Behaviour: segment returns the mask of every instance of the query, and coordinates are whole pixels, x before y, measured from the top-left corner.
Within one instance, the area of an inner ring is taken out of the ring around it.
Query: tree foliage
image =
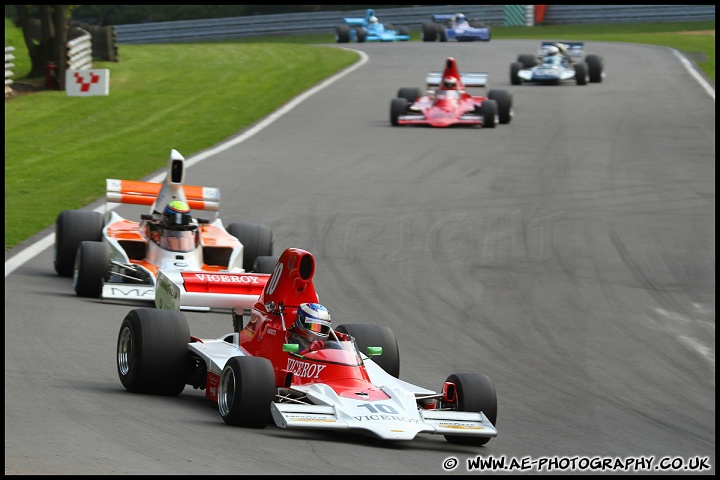
[[[55,88],[64,89],[64,81],[67,53],[67,23],[69,10],[67,5],[41,5],[37,6],[15,5],[16,17],[16,24],[22,29],[25,42],[31,61],[31,69],[29,77],[36,77],[44,75],[47,65],[51,62],[55,64],[57,68],[55,72]]]

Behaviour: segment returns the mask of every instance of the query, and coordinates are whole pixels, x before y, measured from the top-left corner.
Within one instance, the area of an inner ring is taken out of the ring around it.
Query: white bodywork
[[[296,386],[284,390],[303,396],[312,403],[286,401],[276,401],[271,404],[272,417],[278,427],[291,429],[350,430],[388,440],[412,440],[419,433],[439,435],[497,437],[497,430],[483,413],[448,410],[424,410],[418,408],[417,399],[425,397],[438,396],[437,392],[414,385],[389,375],[370,358],[361,353],[361,357],[372,383],[382,389],[390,398],[381,402],[368,402],[362,398],[354,399],[339,396],[328,384],[315,384]],[[205,360],[207,370],[219,376],[228,360],[233,357],[250,355],[239,345],[239,334],[233,333],[217,339],[187,344],[190,350]]]

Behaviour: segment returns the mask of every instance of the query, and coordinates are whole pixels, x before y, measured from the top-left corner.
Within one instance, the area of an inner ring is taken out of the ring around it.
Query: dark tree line
[[[24,38],[31,61],[31,70],[28,77],[43,77],[47,66],[51,61],[56,67],[56,87],[62,90],[65,86],[64,81],[67,61],[68,22],[77,21],[89,24],[106,26],[152,22],[174,21],[244,16],[327,11],[363,10],[370,7],[358,5],[5,5],[5,16],[14,21],[16,25],[22,29]],[[383,8],[405,7],[408,5],[383,5]]]
[[[41,5],[37,6],[15,5],[16,15],[15,22],[22,29],[24,38],[31,61],[31,69],[29,77],[35,77],[44,76],[47,64],[52,61],[57,67],[56,73],[57,87],[64,90],[64,81],[67,55],[68,5]]]
[[[241,16],[330,11],[363,10],[370,7],[377,8],[377,6],[353,5],[270,5],[263,5],[75,5],[71,6],[69,19],[97,25],[117,25],[156,22],[221,18]],[[16,19],[15,5],[5,5],[6,17]],[[409,5],[382,5],[382,8],[393,8],[405,7]]]

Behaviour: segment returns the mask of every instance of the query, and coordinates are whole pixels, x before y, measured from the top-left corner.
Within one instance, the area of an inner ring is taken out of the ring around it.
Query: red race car
[[[394,334],[388,327],[372,324],[353,323],[332,327],[329,311],[320,303],[313,282],[315,263],[313,255],[304,250],[289,248],[283,252],[247,320],[233,311],[233,331],[217,339],[202,339],[190,334],[187,320],[180,310],[179,287],[168,277],[161,277],[157,293],[165,297],[156,302],[171,309],[134,309],[122,321],[118,337],[116,359],[120,381],[129,392],[177,396],[188,386],[205,391],[205,398],[216,403],[225,424],[262,429],[273,422],[281,428],[344,431],[369,435],[385,440],[412,440],[420,433],[444,436],[448,442],[465,445],[483,445],[496,435],[497,400],[494,385],[488,376],[474,372],[450,374],[437,392],[405,382],[399,378],[399,351]],[[200,296],[226,292],[227,285],[217,279],[209,284],[195,285],[185,282],[182,288]]]
[[[486,96],[473,96],[465,90],[469,87],[487,87],[488,73],[459,72],[455,58],[448,56],[444,72],[430,72],[425,80],[429,90],[423,95],[418,87],[408,87],[400,88],[396,97],[391,101],[390,118],[392,126],[413,125],[428,125],[434,127],[447,127],[457,125],[470,125],[494,128],[497,123],[508,124],[513,117],[512,96],[508,91],[500,89],[491,89]]]

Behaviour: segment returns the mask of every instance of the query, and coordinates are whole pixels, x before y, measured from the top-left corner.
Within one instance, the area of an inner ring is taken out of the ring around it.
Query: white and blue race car
[[[537,55],[529,54],[520,54],[515,62],[511,63],[510,70],[510,80],[513,85],[519,85],[525,83],[548,84],[553,85],[570,80],[575,81],[577,85],[585,85],[589,82],[598,84],[604,77],[604,62],[601,56],[592,54],[584,57],[584,42],[561,42],[543,41]]]

